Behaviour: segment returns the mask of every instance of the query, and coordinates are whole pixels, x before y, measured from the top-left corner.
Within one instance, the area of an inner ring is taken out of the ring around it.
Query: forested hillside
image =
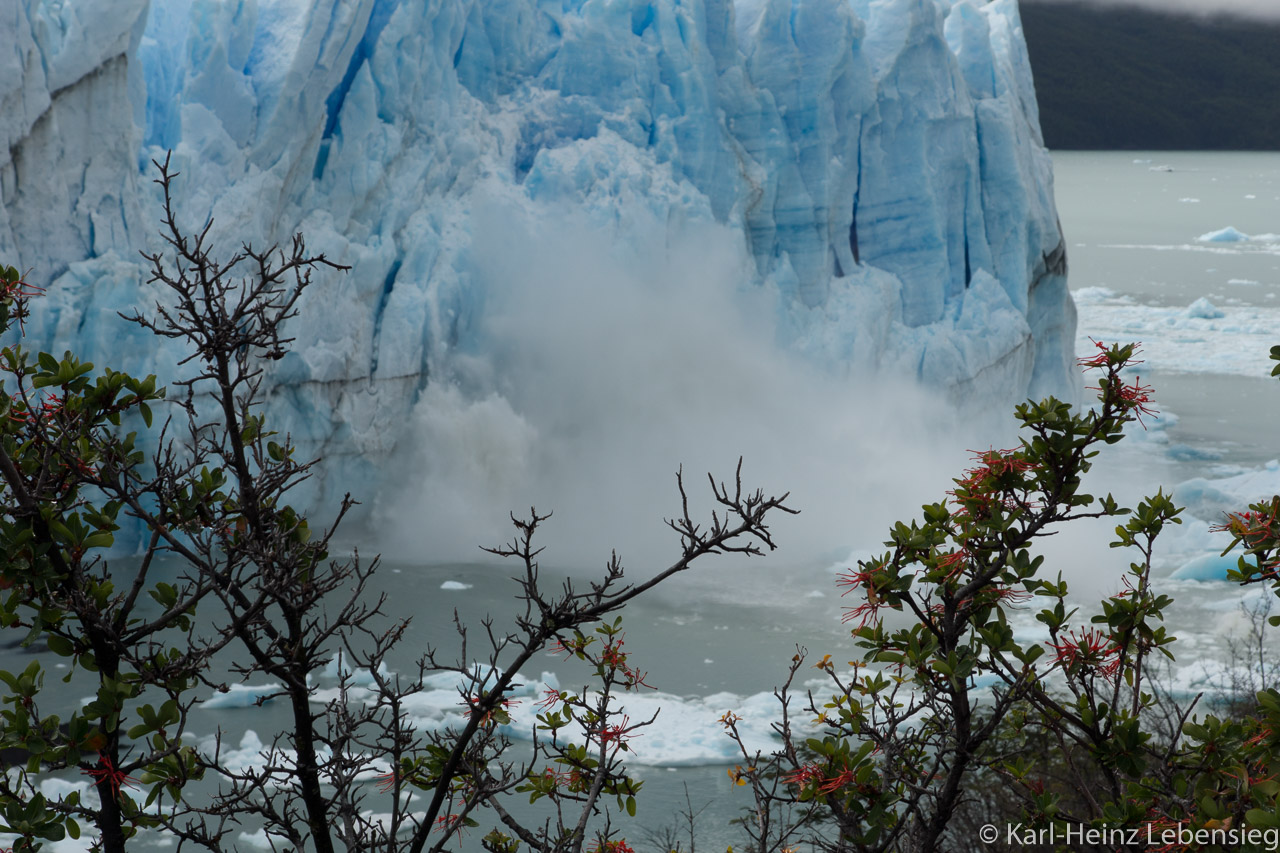
[[[1280,25],[1226,18],[1203,19],[1134,10],[1023,0],[1020,10],[1034,75],[1046,145],[1052,149],[1210,149],[1233,150],[1280,149]]]

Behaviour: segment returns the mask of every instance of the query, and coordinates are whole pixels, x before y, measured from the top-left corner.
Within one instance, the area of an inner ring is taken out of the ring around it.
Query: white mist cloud
[[[1144,8],[1152,11],[1206,17],[1225,15],[1280,21],[1280,3],[1275,0],[1023,0],[1023,2],[1033,4],[1058,3],[1083,4],[1100,7],[1115,7]]]
[[[487,300],[482,339],[471,355],[453,356],[451,384],[437,371],[418,404],[399,452],[400,480],[386,485],[376,507],[378,547],[389,559],[419,564],[491,561],[477,546],[506,544],[514,534],[508,513],[555,512],[540,536],[543,565],[595,577],[616,547],[631,579],[645,578],[679,558],[679,540],[662,522],[680,509],[674,473],[682,464],[695,519],[710,519],[708,472],[729,481],[741,455],[745,485],[776,494],[787,490],[800,515],[773,518],[777,551],[761,559],[710,557],[683,579],[663,585],[654,601],[716,601],[736,606],[814,607],[813,590],[835,621],[842,604],[831,573],[880,552],[893,522],[918,518],[921,504],[940,501],[972,459],[968,448],[1014,447],[1012,406],[986,405],[999,426],[963,419],[940,396],[891,377],[851,376],[801,359],[776,342],[776,296],[752,284],[741,235],[715,225],[602,228],[567,210],[535,221],[520,208],[495,204],[476,212],[473,233]],[[1117,592],[1130,556],[1108,547],[1116,521],[1068,524],[1039,544],[1049,578],[1061,571],[1076,594],[1096,599]],[[1085,487],[1132,506],[1168,474],[1146,454],[1119,454],[1108,447]]]
[[[388,556],[431,562],[481,559],[477,545],[497,545],[512,537],[508,512],[555,511],[546,528],[546,564],[599,568],[616,546],[630,572],[642,577],[679,557],[678,539],[662,522],[680,508],[674,473],[682,464],[692,505],[708,520],[711,507],[707,473],[731,480],[739,456],[744,457],[744,484],[773,494],[789,491],[800,516],[775,518],[779,551],[760,567],[824,566],[858,548],[879,548],[892,521],[917,516],[920,504],[939,500],[968,460],[965,447],[987,447],[997,440],[962,422],[938,396],[904,382],[853,377],[803,361],[775,342],[776,297],[752,284],[741,236],[724,227],[703,224],[677,231],[657,222],[647,232],[628,222],[625,241],[569,212],[535,222],[513,209],[495,205],[476,214],[474,251],[483,262],[487,306],[480,352],[453,364],[458,388],[435,379],[417,407],[404,451],[402,482],[379,500],[380,546]]]

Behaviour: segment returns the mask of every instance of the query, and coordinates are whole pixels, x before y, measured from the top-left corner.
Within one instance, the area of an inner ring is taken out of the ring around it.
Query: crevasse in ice
[[[497,344],[486,319],[509,288],[495,228],[536,240],[551,223],[565,221],[626,264],[643,264],[684,241],[706,239],[736,259],[742,292],[768,295],[778,343],[828,369],[899,371],[961,399],[1006,401],[1030,394],[1071,391],[1074,315],[1030,71],[1015,0],[165,0],[84,0],[53,3],[19,0],[0,21],[0,257],[52,286],[30,328],[36,343],[136,372],[171,373],[172,353],[114,315],[154,301],[136,252],[156,245],[157,200],[149,161],[173,149],[183,216],[194,227],[213,217],[215,239],[269,243],[303,230],[312,248],[353,267],[352,275],[322,279],[292,327],[295,351],[273,367],[274,404],[283,429],[336,462],[388,452],[429,382],[451,382],[476,397],[502,389],[501,369],[484,358]]]

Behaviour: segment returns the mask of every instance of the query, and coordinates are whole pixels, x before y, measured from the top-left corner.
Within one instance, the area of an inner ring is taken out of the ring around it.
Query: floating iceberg
[[[1228,226],[1219,230],[1206,233],[1199,236],[1197,240],[1201,242],[1214,242],[1221,243],[1244,242],[1251,240],[1249,235],[1242,232],[1232,226]]]
[[[1219,309],[1205,297],[1200,297],[1195,300],[1185,309],[1184,313],[1188,318],[1207,319],[1219,319],[1225,316],[1223,311]]]
[[[1228,577],[1228,571],[1237,569],[1239,556],[1237,552],[1225,555],[1213,554],[1199,556],[1191,560],[1170,574],[1172,578],[1182,580],[1217,581],[1225,581]]]

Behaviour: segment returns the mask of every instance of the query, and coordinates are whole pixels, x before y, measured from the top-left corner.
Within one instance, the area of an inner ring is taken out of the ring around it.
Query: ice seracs
[[[677,235],[715,228],[740,261],[741,291],[773,300],[777,343],[835,371],[898,371],[971,402],[1073,391],[1074,316],[1029,67],[1015,0],[593,0],[552,4],[529,0],[272,2],[87,0],[23,6],[1,23],[0,97],[6,109],[0,254],[54,286],[32,325],[36,346],[75,348],[96,362],[165,375],[174,359],[114,314],[155,300],[136,261],[157,216],[148,160],[173,148],[184,215],[193,228],[213,218],[215,240],[271,243],[303,230],[312,248],[354,268],[314,289],[293,327],[295,350],[274,367],[276,424],[356,487],[378,478],[367,463],[394,449],[429,383],[453,382],[475,401],[504,392],[502,367],[489,353],[496,282],[486,227],[586,219],[580,240],[618,249],[629,268],[652,274]]]

